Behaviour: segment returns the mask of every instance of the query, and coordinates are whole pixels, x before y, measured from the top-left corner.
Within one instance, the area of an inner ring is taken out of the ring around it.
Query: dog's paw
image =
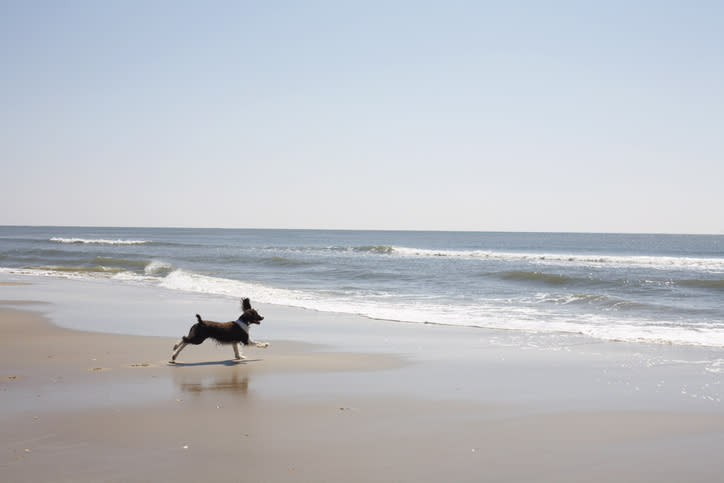
[[[266,348],[270,346],[270,344],[268,343],[257,343],[256,347],[261,348]]]

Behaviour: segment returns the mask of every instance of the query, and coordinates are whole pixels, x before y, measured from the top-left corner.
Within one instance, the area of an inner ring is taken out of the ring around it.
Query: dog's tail
[[[191,328],[188,336],[183,336],[181,340],[185,343],[190,343],[191,339],[195,336],[196,330],[197,330],[195,326],[191,326],[193,327]],[[199,324],[204,325],[205,325],[204,322],[199,314],[195,314]]]

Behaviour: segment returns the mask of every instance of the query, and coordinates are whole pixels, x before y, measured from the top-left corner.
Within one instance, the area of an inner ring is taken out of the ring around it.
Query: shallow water
[[[535,407],[541,410],[560,410],[568,408],[721,410],[723,391],[724,358],[721,349],[701,346],[620,342],[610,342],[578,334],[529,332],[382,321],[361,317],[266,304],[254,304],[266,319],[252,330],[254,339],[273,343],[270,349],[248,349],[246,356],[274,361],[279,341],[299,342],[312,351],[398,355],[408,362],[390,369],[355,372],[352,377],[346,372],[307,371],[256,373],[254,363],[242,368],[226,367],[219,371],[219,362],[229,361],[232,355],[230,348],[208,346],[211,366],[192,377],[186,372],[170,372],[164,384],[149,384],[144,399],[173,396],[183,398],[182,393],[248,390],[257,399],[277,398],[291,394],[310,400],[342,395],[404,395],[426,399],[487,401]],[[0,287],[3,300],[43,300],[49,303],[36,305],[19,304],[19,308],[42,311],[57,325],[75,329],[115,333],[177,337],[185,334],[198,312],[211,319],[226,320],[237,316],[237,301],[234,297],[187,293],[157,287],[133,286],[111,279],[73,280],[2,274],[0,280],[32,283],[28,285]],[[68,389],[105,404],[106,399],[116,401],[125,397],[122,385],[107,393],[90,385]],[[170,356],[170,343],[160,338],[157,365]],[[72,406],[74,395],[57,394],[58,399]],[[243,377],[235,383],[233,378],[243,368]]]

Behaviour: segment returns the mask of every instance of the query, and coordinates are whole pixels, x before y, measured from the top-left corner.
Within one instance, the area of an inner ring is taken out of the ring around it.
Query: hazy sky
[[[0,224],[158,226],[724,233],[724,1],[369,1],[54,1],[0,0]]]

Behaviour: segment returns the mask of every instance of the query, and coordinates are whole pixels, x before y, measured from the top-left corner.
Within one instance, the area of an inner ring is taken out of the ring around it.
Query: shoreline
[[[146,304],[144,308],[150,308],[153,316],[162,321],[157,330],[150,325],[133,326],[127,323],[128,317],[111,320],[124,328],[117,332],[105,327],[92,327],[87,323],[74,323],[72,314],[81,319],[88,319],[84,306],[90,303],[98,306],[100,302],[57,289],[61,284],[71,284],[102,294],[110,287],[114,291],[125,291],[128,297],[137,301],[128,307],[136,311],[141,305],[137,299],[148,299],[147,295],[136,297],[142,293],[156,293],[162,298],[174,298],[185,297],[202,307],[201,311],[205,317],[207,309],[217,310],[218,320],[228,320],[230,305],[232,314],[236,311],[237,297],[224,294],[168,287],[161,284],[149,284],[125,279],[64,276],[60,274],[54,276],[0,271],[0,287],[14,287],[26,285],[43,285],[53,291],[54,299],[66,313],[57,316],[53,314],[53,321],[56,325],[77,330],[118,333],[133,335],[160,335],[169,336],[170,316],[166,313],[156,310],[160,305],[153,299],[151,305]],[[538,330],[533,328],[487,326],[470,323],[431,321],[422,322],[356,313],[304,307],[276,302],[256,302],[259,306],[268,307],[285,317],[312,320],[318,327],[322,321],[329,328],[331,323],[335,330],[341,325],[337,322],[341,320],[348,324],[359,323],[391,327],[409,326],[416,330],[425,330],[424,327],[439,327],[450,331],[461,330],[471,330],[474,337],[477,330],[480,337],[496,337],[502,339],[530,339],[529,344],[536,347],[539,343],[532,339],[569,339],[572,344],[619,344],[636,347],[669,347],[683,351],[700,351],[719,360],[719,364],[724,364],[724,345],[718,345],[718,339],[693,342],[671,337],[656,337],[649,335],[640,338],[607,334],[604,325],[593,331],[570,330],[553,326]],[[174,313],[174,333],[185,324],[179,324],[179,320],[196,321],[188,315],[199,309],[195,306],[182,313]],[[317,334],[323,337],[322,345],[339,345],[327,337],[328,329]],[[57,296],[76,298],[75,308]],[[301,339],[308,340],[306,332]],[[286,332],[294,327],[286,326]],[[224,309],[219,311],[223,300]]]
[[[68,313],[35,285],[7,285],[0,283],[0,421],[4,436],[0,446],[0,471],[8,481],[154,481],[410,481],[516,481],[536,479],[547,481],[716,481],[724,469],[724,410],[720,401],[711,401],[657,388],[665,376],[667,385],[680,378],[693,387],[690,365],[637,368],[625,347],[602,344],[584,353],[540,351],[531,348],[490,346],[467,340],[469,331],[442,331],[434,326],[423,336],[406,340],[411,331],[388,329],[369,337],[399,337],[373,352],[330,345],[271,337],[270,349],[247,349],[248,361],[234,363],[232,349],[208,343],[186,349],[175,366],[166,363],[175,338],[74,331],[51,323]],[[291,328],[299,319],[289,320],[290,312],[266,307],[278,328]],[[127,308],[127,300],[109,295],[102,303],[110,312]],[[720,385],[720,374],[703,375],[701,384]],[[436,353],[428,352],[429,334],[440,347]],[[400,351],[402,338],[415,348]],[[380,330],[377,323],[368,323],[363,330]],[[255,337],[265,341],[264,325]],[[313,325],[314,313],[303,324]]]

